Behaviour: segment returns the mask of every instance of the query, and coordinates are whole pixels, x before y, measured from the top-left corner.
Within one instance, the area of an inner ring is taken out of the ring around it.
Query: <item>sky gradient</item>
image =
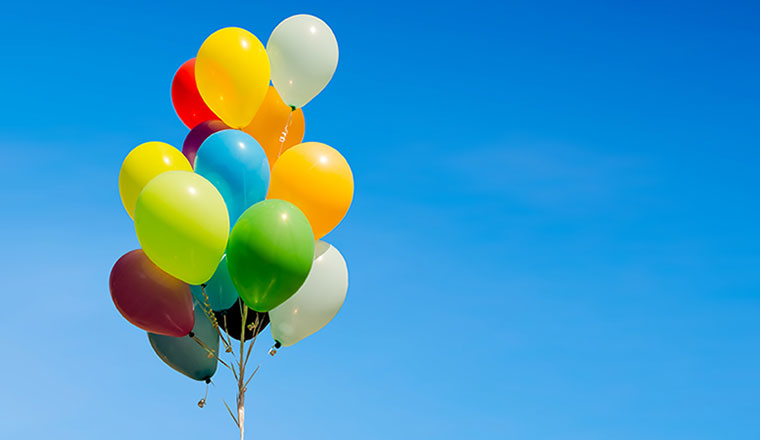
[[[758,205],[760,142],[760,7],[754,2],[659,1],[622,2],[541,0],[500,2],[270,2],[134,2],[125,6],[78,2],[13,2],[0,13],[3,48],[0,75],[0,172],[3,376],[0,398],[0,436],[10,438],[204,439],[234,438],[236,430],[220,400],[234,401],[233,383],[221,368],[204,410],[195,406],[205,387],[172,371],[152,352],[146,334],[123,319],[111,302],[107,281],[111,266],[123,254],[138,247],[132,222],[120,204],[117,181],[122,159],[137,144],[155,139],[180,147],[187,131],[172,109],[169,84],[176,69],[195,54],[205,37],[222,26],[242,26],[265,42],[278,21],[297,13],[317,14],[333,28],[341,51],[337,72],[328,87],[304,109],[307,141],[324,142],[340,150],[354,170],[356,193],[347,218],[326,239],[344,254],[350,271],[348,298],[335,320],[320,332],[266,360],[247,394],[247,439],[475,439],[682,440],[760,438],[760,209]],[[267,330],[256,354],[259,361],[270,343]]]

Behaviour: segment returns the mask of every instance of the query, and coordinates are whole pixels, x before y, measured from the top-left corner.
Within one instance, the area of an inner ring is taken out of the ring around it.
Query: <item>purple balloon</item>
[[[229,129],[231,128],[229,127],[219,120],[209,120],[199,124],[192,129],[187,136],[183,144],[182,152],[186,156],[193,168],[196,154],[201,145],[210,135],[222,130]]]

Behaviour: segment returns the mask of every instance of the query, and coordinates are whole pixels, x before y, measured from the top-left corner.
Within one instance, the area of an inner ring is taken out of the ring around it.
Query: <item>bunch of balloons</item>
[[[324,327],[341,308],[348,288],[348,275],[345,260],[337,249],[321,239],[342,221],[353,199],[353,176],[346,159],[335,149],[321,142],[304,142],[304,106],[326,87],[337,67],[338,45],[332,30],[321,19],[308,15],[296,15],[281,22],[272,32],[266,47],[249,31],[234,27],[223,28],[206,37],[195,58],[188,60],[176,71],[170,93],[177,115],[190,130],[181,150],[162,142],[145,142],[128,153],[119,173],[119,189],[124,208],[133,220],[140,248],[126,253],[115,263],[110,275],[110,290],[115,307],[129,322],[148,332],[151,345],[162,360],[191,379],[209,382],[218,367],[220,339],[230,352],[229,336],[246,342],[269,323],[276,346],[290,346]]]

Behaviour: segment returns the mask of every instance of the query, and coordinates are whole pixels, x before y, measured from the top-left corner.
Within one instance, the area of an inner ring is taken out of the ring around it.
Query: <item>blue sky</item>
[[[137,144],[154,139],[180,146],[187,131],[172,110],[168,89],[174,72],[216,28],[233,25],[248,28],[264,42],[278,21],[300,12],[321,16],[335,31],[341,50],[338,69],[327,89],[305,108],[306,138],[339,148],[354,169],[355,201],[345,221],[325,239],[345,254],[351,275],[348,298],[337,318],[321,332],[265,361],[248,394],[248,438],[313,439],[740,439],[760,437],[760,210],[758,203],[760,144],[760,8],[751,2],[605,2],[599,1],[447,2],[137,2],[122,6],[76,2],[17,2],[4,6],[0,21],[3,52],[0,73],[0,189],[3,292],[3,384],[0,399],[0,433],[11,438],[234,438],[235,429],[219,399],[234,399],[231,381],[219,376],[204,410],[195,406],[205,387],[170,370],[153,354],[145,334],[122,319],[111,302],[106,280],[116,258],[138,246],[132,223],[120,204],[116,179],[122,159]]]

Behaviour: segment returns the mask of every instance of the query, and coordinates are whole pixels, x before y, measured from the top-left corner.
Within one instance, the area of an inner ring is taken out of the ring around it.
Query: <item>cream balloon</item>
[[[332,31],[325,22],[314,16],[302,14],[290,17],[281,22],[273,31],[267,43],[267,52],[270,61],[272,83],[286,104],[295,108],[301,108],[322,91],[331,79],[337,67],[338,59],[338,48],[337,41]]]
[[[306,280],[299,290],[283,303],[269,312],[271,332],[275,340],[285,346],[290,346],[296,343],[319,330],[332,320],[343,304],[348,288],[348,271],[344,258],[336,248],[323,241],[317,241],[315,248],[315,255],[311,270]]]

